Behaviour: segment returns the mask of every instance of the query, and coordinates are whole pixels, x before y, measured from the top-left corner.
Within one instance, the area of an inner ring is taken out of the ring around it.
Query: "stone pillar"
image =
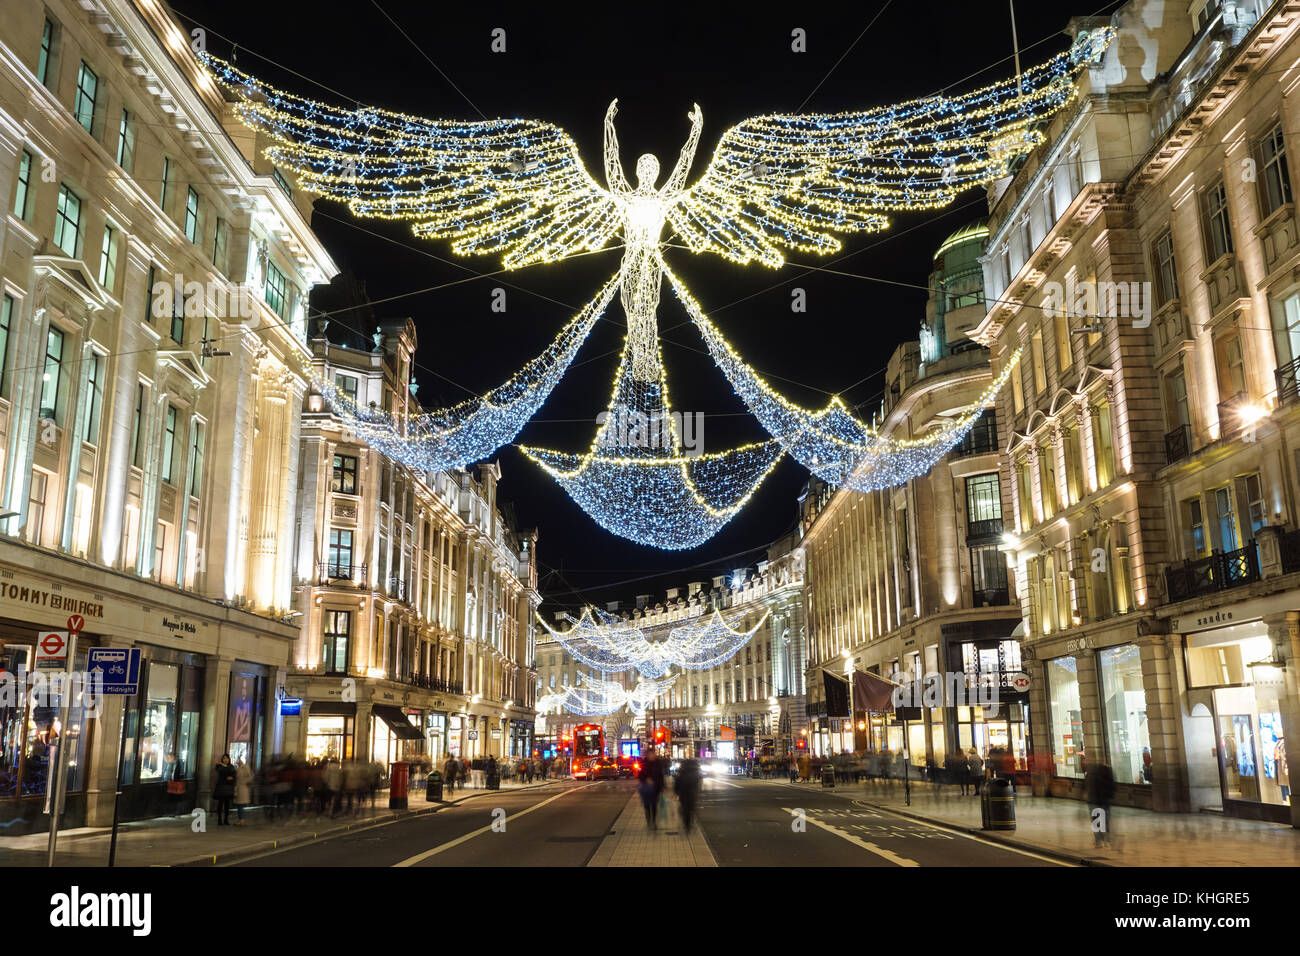
[[[87,806],[86,813],[86,825],[92,827],[111,826],[117,782],[118,759],[121,747],[122,721],[126,697],[114,695],[101,697],[102,709],[97,719],[93,737],[94,746],[89,749],[85,781]],[[132,645],[129,639],[99,636],[95,642],[97,646],[127,648]]]
[[[203,689],[203,712],[202,725],[204,729],[200,743],[198,764],[195,773],[197,788],[197,807],[207,807],[210,801],[212,780],[210,771],[224,751],[229,717],[228,713],[231,673],[234,657],[221,655],[208,656]]]
[[[1295,777],[1300,770],[1300,671],[1300,612],[1288,611],[1281,614],[1266,616],[1265,620],[1273,647],[1274,658],[1283,664],[1285,689],[1279,700],[1288,769],[1292,781],[1291,822],[1293,827],[1300,828],[1300,803],[1295,792]]]
[[[371,725],[373,720],[372,701],[356,701],[356,713],[354,725],[355,759],[360,762],[367,762],[378,759],[378,755],[372,753],[373,730]],[[385,762],[388,757],[384,756]]]
[[[286,383],[287,399],[283,412],[287,419],[284,423],[288,433],[287,446],[283,449],[284,462],[277,504],[279,515],[279,532],[277,538],[273,606],[286,610],[293,604],[294,564],[294,547],[292,542],[298,502],[298,472],[300,460],[301,414],[305,392],[305,383],[295,376]],[[314,488],[304,487],[304,496],[312,495]]]
[[[1105,745],[1102,714],[1100,708],[1100,689],[1096,650],[1091,648],[1077,650],[1075,654],[1077,668],[1081,713],[1084,729],[1085,756],[1099,753]]]
[[[258,608],[274,607],[276,596],[278,538],[281,533],[279,515],[285,468],[285,444],[288,439],[286,425],[288,394],[287,384],[277,368],[264,368],[260,377],[257,439],[253,454],[255,486],[260,491],[253,496],[250,533],[250,555],[251,561],[249,582],[254,592],[252,596]]]
[[[1183,813],[1188,810],[1187,771],[1181,731],[1180,697],[1175,666],[1171,656],[1176,652],[1166,635],[1154,634],[1141,637],[1136,641],[1140,652],[1152,762],[1152,810]]]

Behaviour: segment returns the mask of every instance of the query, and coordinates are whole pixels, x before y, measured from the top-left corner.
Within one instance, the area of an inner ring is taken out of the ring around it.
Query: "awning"
[[[411,723],[404,712],[400,708],[390,705],[374,704],[372,708],[374,715],[380,718],[400,740],[424,740],[424,734]]]
[[[356,710],[356,703],[347,703],[339,701],[310,701],[309,706],[309,713],[313,716],[355,716]]]

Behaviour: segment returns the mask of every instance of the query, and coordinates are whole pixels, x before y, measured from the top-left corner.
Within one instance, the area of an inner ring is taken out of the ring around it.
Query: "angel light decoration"
[[[357,216],[408,221],[418,236],[449,239],[457,254],[498,254],[507,269],[558,261],[622,244],[621,268],[563,329],[551,346],[501,386],[453,407],[395,419],[384,411],[357,407],[328,382],[316,383],[337,413],[349,417],[359,436],[382,453],[424,472],[458,467],[486,458],[515,439],[564,374],[617,289],[628,327],[607,421],[621,408],[672,421],[656,323],[665,276],[731,385],[772,440],[690,459],[674,434],[668,448],[618,447],[600,432],[585,455],[525,448],[604,528],[633,540],[661,548],[691,548],[708,539],[745,504],[783,453],[835,485],[867,490],[901,483],[929,469],[971,429],[984,402],[957,411],[920,437],[903,441],[882,436],[836,398],[823,410],[805,409],[785,399],[733,350],[663,259],[667,232],[690,252],[779,268],[789,252],[825,255],[840,249],[840,237],[886,229],[889,213],[943,209],[962,191],[997,180],[1043,140],[1037,126],[1075,99],[1077,76],[1099,61],[1115,36],[1111,28],[1079,33],[1070,50],[1016,77],[963,96],[937,95],[893,106],[835,114],[768,114],[743,121],[724,132],[704,173],[688,183],[704,120],[697,104],[689,114],[691,133],[663,184],[658,158],[646,153],[635,162],[635,187],[624,177],[614,125],[617,100],[605,115],[603,187],[584,167],[572,137],[551,123],[520,119],[469,121],[432,120],[373,108],[342,109],[272,88],[221,60],[202,55],[245,123],[269,134],[271,161],[291,170],[305,189],[341,201]]]

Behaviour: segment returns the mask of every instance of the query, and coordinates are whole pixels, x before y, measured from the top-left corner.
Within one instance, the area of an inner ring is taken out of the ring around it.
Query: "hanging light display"
[[[593,678],[587,675],[580,675],[576,686],[565,685],[558,691],[543,695],[538,701],[538,713],[558,713],[562,711],[581,716],[606,716],[626,709],[638,716],[642,715],[656,699],[668,691],[678,678],[674,674],[661,679],[639,678],[635,686],[629,689],[619,681]]]
[[[736,629],[727,623],[720,610],[714,610],[706,620],[689,622],[671,628],[665,636],[652,640],[642,629],[615,616],[594,608],[585,608],[578,617],[563,615],[573,625],[565,631],[557,630],[539,616],[541,624],[574,659],[596,670],[607,673],[634,670],[647,679],[661,679],[674,667],[689,670],[703,670],[718,666],[733,657],[754,635],[766,620],[766,614],[752,628]]]
[[[887,229],[887,212],[942,209],[963,190],[995,181],[1044,140],[1036,126],[1076,97],[1075,76],[1100,59],[1116,34],[1111,28],[1080,32],[1070,50],[1015,77],[962,96],[933,96],[892,106],[833,114],[771,114],[748,119],[725,131],[703,175],[687,185],[703,122],[695,105],[687,141],[661,186],[659,159],[647,153],[638,159],[632,186],[620,162],[613,102],[605,116],[604,187],[588,173],[570,136],[554,125],[532,120],[439,121],[368,107],[343,109],[276,89],[208,54],[201,54],[245,123],[269,135],[271,161],[293,171],[304,189],[344,202],[357,216],[408,221],[418,236],[450,239],[457,254],[499,254],[506,269],[558,261],[623,240],[620,272],[561,335],[544,361],[489,396],[400,425],[355,408],[346,411],[382,453],[426,470],[483,458],[514,437],[549,394],[617,285],[629,333],[616,379],[616,399],[641,387],[643,406],[670,413],[656,323],[660,289],[665,272],[709,344],[714,360],[775,440],[711,455],[686,457],[678,444],[646,454],[596,444],[585,455],[526,449],[603,528],[659,548],[690,548],[708,539],[745,504],[784,450],[830,483],[868,490],[898,483],[929,469],[968,430],[979,410],[968,410],[919,440],[889,440],[870,432],[837,401],[813,414],[780,399],[729,347],[661,259],[663,229],[669,226],[692,253],[710,252],[732,262],[782,266],[788,251],[828,254],[840,248],[838,236]],[[337,408],[343,399],[326,383]]]
[[[600,291],[563,329],[545,351],[530,361],[507,382],[480,396],[453,406],[398,418],[373,407],[362,407],[334,383],[316,375],[313,379],[315,388],[327,399],[333,412],[341,417],[364,442],[384,455],[419,471],[430,472],[459,468],[484,459],[513,440],[550,395],[613,297],[618,281],[611,278]]]

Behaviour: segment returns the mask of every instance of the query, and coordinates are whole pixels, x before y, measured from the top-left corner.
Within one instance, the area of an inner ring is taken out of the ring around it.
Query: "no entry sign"
[[[68,631],[43,631],[38,633],[36,647],[35,665],[37,670],[48,669],[62,669],[66,666],[68,646]]]
[[[67,620],[66,624],[67,628],[70,633],[79,633],[85,628],[85,620],[83,616],[78,614],[72,614]]]

